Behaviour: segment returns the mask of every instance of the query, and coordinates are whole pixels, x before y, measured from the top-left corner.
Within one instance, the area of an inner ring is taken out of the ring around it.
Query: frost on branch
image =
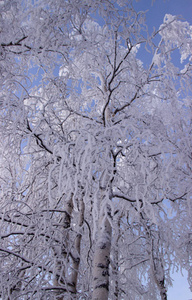
[[[115,3],[107,1],[40,1],[33,3],[26,1],[1,1],[2,15],[2,30],[1,44],[0,113],[1,129],[0,192],[1,196],[0,223],[1,238],[0,251],[1,279],[0,298],[5,299],[142,299],[166,299],[167,288],[171,283],[172,269],[183,268],[191,272],[191,159],[191,28],[189,24],[169,15],[165,16],[164,22],[152,37],[148,36],[143,13],[135,11],[131,1],[119,1]],[[145,43],[152,45],[151,64],[147,67],[137,56]],[[180,50],[182,66],[175,66],[174,50]],[[159,44],[151,43],[158,33],[160,37]]]

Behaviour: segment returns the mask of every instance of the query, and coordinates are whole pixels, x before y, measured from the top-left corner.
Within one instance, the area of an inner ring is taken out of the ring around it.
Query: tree
[[[167,299],[166,291],[171,282],[171,271],[173,267],[184,268],[191,272],[191,239],[192,235],[191,212],[191,89],[191,48],[192,42],[190,25],[171,15],[166,15],[163,24],[150,37],[145,24],[145,14],[134,10],[132,2],[127,0],[111,1],[46,0],[32,1],[1,1],[1,137],[1,207],[0,216],[1,238],[0,250],[1,256],[1,299]],[[151,63],[146,67],[138,57],[138,52],[145,47],[151,54]],[[183,63],[181,68],[175,66],[174,51],[179,51]]]

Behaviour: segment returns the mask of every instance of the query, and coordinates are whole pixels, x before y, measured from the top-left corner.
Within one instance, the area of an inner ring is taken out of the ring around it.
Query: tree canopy
[[[169,14],[165,15],[163,24],[150,35],[145,22],[145,13],[134,11],[134,1],[122,0],[80,0],[2,0],[0,4],[0,144],[0,261],[1,299],[91,299],[95,300],[118,299],[167,299],[167,289],[172,283],[171,275],[173,269],[187,269],[191,289],[192,267],[192,195],[191,191],[192,167],[191,89],[192,83],[192,28],[189,23]],[[150,52],[151,62],[147,65],[137,56],[141,52]],[[180,56],[180,65],[175,61],[175,53]]]

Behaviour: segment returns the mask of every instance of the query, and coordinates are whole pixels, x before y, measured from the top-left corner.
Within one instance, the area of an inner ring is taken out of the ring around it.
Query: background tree
[[[1,236],[1,299],[167,299],[167,288],[171,283],[171,271],[173,267],[184,268],[191,272],[191,159],[191,108],[190,104],[191,82],[191,26],[168,14],[160,28],[150,36],[147,32],[144,13],[135,11],[131,1],[48,1],[24,1],[1,1],[1,8],[1,167],[1,212],[0,216]],[[139,48],[144,46],[151,49],[151,63],[147,68],[137,57]],[[185,64],[182,70],[175,66],[173,52],[178,51]]]

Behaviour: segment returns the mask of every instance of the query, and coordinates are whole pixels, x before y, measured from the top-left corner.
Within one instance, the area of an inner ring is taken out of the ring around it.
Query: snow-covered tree
[[[191,255],[192,235],[191,211],[192,199],[191,187],[192,171],[191,134],[192,26],[174,16],[166,15],[160,28],[149,36],[145,22],[145,13],[134,11],[134,1],[93,0],[48,0],[24,1],[5,0],[0,2],[1,15],[0,24],[0,82],[1,158],[0,193],[0,233],[1,299],[91,299],[95,300],[118,299],[167,299],[167,288],[172,284],[171,275],[174,268],[185,268],[189,274],[189,283],[191,287],[192,259]],[[139,59],[137,54],[150,51],[151,61],[149,65]],[[181,64],[177,64],[174,51],[180,54]]]

